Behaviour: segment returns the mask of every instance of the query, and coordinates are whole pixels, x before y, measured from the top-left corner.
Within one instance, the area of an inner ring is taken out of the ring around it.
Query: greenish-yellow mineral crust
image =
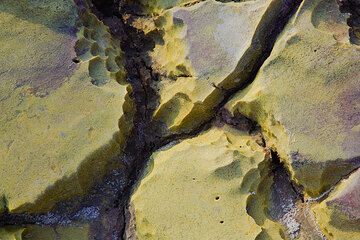
[[[123,116],[122,106],[125,101],[126,87],[116,83],[116,74],[120,79],[120,71],[124,71],[121,61],[121,50],[114,46],[108,29],[92,15],[85,16],[87,21],[79,19],[75,5],[71,0],[61,1],[9,1],[5,0],[0,2],[0,24],[1,28],[0,39],[0,73],[0,108],[2,112],[0,119],[0,173],[1,177],[0,186],[0,211],[5,200],[8,211],[48,211],[57,201],[85,193],[92,181],[106,172],[106,162],[121,151],[124,131],[119,130],[118,121]],[[98,47],[89,54],[78,46],[83,39]],[[73,59],[79,59],[77,65]],[[97,80],[100,76],[102,81]]]
[[[0,0],[0,240],[76,240],[99,239],[160,240],[218,239],[223,240],[360,240],[360,2],[356,0],[121,0]]]
[[[155,153],[152,157],[147,176],[144,178],[132,197],[130,204],[134,206],[136,230],[139,239],[207,239],[211,238],[218,239],[236,239],[239,235],[244,239],[254,239],[262,230],[246,212],[246,199],[251,195],[244,181],[244,177],[256,169],[258,164],[266,158],[264,149],[258,145],[252,137],[247,134],[227,127],[219,129],[214,128],[194,138],[182,142],[172,147]]]

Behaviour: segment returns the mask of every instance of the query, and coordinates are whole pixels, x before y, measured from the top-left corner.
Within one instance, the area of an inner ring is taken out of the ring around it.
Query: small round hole
[[[317,52],[316,48],[314,51],[315,52]]]
[[[220,198],[221,197],[217,196],[216,195],[215,200],[219,200]]]
[[[225,223],[223,222],[225,221],[220,221],[221,224]]]
[[[196,178],[192,178],[192,180],[196,180]]]
[[[71,60],[75,63],[80,63],[80,60],[78,58],[74,58]]]

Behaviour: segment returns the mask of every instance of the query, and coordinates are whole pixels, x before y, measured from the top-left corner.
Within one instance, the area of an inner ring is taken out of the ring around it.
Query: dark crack
[[[295,207],[296,202],[300,201],[304,203],[304,198],[302,188],[292,181],[289,173],[282,162],[280,160],[277,153],[272,151],[271,154],[272,164],[273,184],[271,188],[271,197],[272,203],[269,212],[270,217],[274,220],[281,220],[285,214]]]

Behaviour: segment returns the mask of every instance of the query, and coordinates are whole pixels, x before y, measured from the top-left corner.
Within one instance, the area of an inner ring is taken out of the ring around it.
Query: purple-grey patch
[[[216,21],[221,21],[217,15],[220,8],[214,7],[213,4],[206,3],[195,11],[190,11],[182,9],[174,13],[174,17],[179,20],[181,20],[187,25],[187,39],[190,47],[189,58],[195,70],[199,76],[204,77],[219,72],[225,67],[224,63],[228,62],[226,53],[221,51],[213,35],[216,30],[217,24],[220,24]]]
[[[22,78],[18,80],[17,85],[20,86],[28,84],[33,88],[36,96],[44,96],[48,94],[52,91],[58,88],[70,77],[76,68],[76,64],[72,61],[76,56],[74,49],[74,46],[76,41],[76,37],[72,30],[71,34],[62,35],[62,39],[55,43],[50,46],[43,46],[48,48],[49,51],[55,51],[49,53],[50,57],[45,56],[48,61],[46,65],[42,64],[43,65],[37,68],[37,62],[33,61],[33,67],[24,70],[21,74]],[[43,53],[35,53],[38,54],[45,54]],[[36,57],[41,59],[41,56]]]
[[[340,104],[340,108],[337,116],[341,119],[345,129],[344,130],[347,134],[342,146],[345,152],[350,156],[360,156],[360,129],[355,129],[360,127],[360,88],[356,87],[344,92],[344,94],[339,98]]]

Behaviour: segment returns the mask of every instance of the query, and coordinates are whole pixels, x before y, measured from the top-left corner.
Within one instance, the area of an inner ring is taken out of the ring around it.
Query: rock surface
[[[214,1],[206,1],[190,7],[176,8],[165,13],[166,25],[162,27],[165,31],[164,44],[159,43],[154,49],[151,55],[155,66],[164,76],[159,84],[160,104],[154,114],[156,119],[163,121],[170,130],[177,131],[190,130],[194,124],[201,121],[200,117],[207,118],[221,97],[221,83],[234,71],[242,57],[252,45],[252,40],[263,16],[271,1],[260,1],[245,3],[221,3]]]
[[[79,224],[81,225],[74,226],[58,227],[54,228],[48,227],[42,227],[34,225],[30,225],[26,226],[26,229],[24,230],[22,235],[23,235],[22,239],[25,240],[51,239],[72,240],[76,239],[77,240],[86,240],[90,238],[91,238],[90,229],[88,225],[84,224]]]
[[[158,16],[153,18],[153,23],[142,24],[134,23],[135,26],[154,36],[155,46],[150,53],[152,68],[160,73],[160,82],[155,85],[159,95],[159,106],[154,112],[154,118],[165,125],[171,133],[179,133],[188,132],[205,122],[213,115],[219,105],[227,96],[229,92],[241,87],[247,82],[268,50],[274,34],[277,30],[277,25],[281,25],[285,14],[289,12],[293,3],[280,0],[262,0],[224,3],[213,0],[207,0],[190,6],[176,7],[163,12]],[[140,22],[145,20],[140,18]]]
[[[257,165],[266,159],[266,151],[256,143],[255,138],[246,133],[226,126],[220,129],[214,128],[196,137],[174,145],[154,153],[149,164],[148,173],[144,178],[133,195],[130,204],[132,205],[136,228],[136,235],[140,239],[207,239],[211,238],[218,239],[238,239],[241,235],[241,239],[254,239],[261,232],[260,228],[246,211],[246,199],[253,193],[249,191],[252,179],[245,179],[257,169]]]
[[[360,169],[351,174],[348,179],[343,180],[329,195],[329,197],[319,205],[313,207],[317,218],[324,232],[328,237],[330,239],[358,239],[359,234],[353,234],[360,231]]]
[[[306,192],[314,197],[321,194],[345,175],[360,166],[359,98],[360,88],[360,60],[359,47],[349,43],[348,28],[345,15],[340,13],[338,6],[332,1],[304,1],[301,7],[279,38],[271,55],[262,67],[253,83],[243,91],[238,93],[227,105],[228,109],[234,113],[239,112],[257,121],[262,127],[268,144],[279,152],[280,156],[286,161],[296,181],[305,187]]]
[[[106,239],[184,239],[325,240],[360,239],[360,70],[359,22],[360,6],[359,0],[266,0],[238,1],[222,0],[1,0],[0,8],[0,157],[0,240],[43,239],[65,240]]]
[[[111,62],[111,55],[105,55],[106,51],[113,54],[119,54],[110,45],[111,37],[104,26],[93,26],[101,23],[95,21],[95,17],[79,30],[78,25],[79,18],[75,5],[72,1],[12,1],[5,0],[0,2],[0,45],[0,83],[0,108],[2,112],[0,119],[0,195],[9,211],[47,211],[58,201],[83,193],[93,179],[105,172],[106,162],[119,152],[121,142],[118,122],[123,113],[122,108],[126,91],[125,87],[118,84],[114,78],[110,79],[109,65],[116,65],[115,61]],[[93,56],[79,49],[82,41],[89,41],[93,46],[102,45],[102,49],[94,49]],[[96,84],[96,75],[108,74],[108,81],[102,76],[103,84]],[[75,47],[81,51],[80,60],[72,60],[77,57]],[[89,59],[84,58],[85,53]],[[82,36],[88,34],[92,36]]]

